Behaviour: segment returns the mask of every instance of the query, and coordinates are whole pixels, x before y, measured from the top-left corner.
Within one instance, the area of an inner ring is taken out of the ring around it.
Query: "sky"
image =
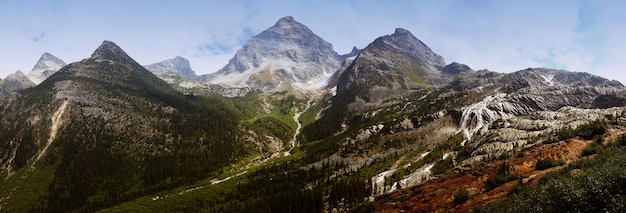
[[[0,0],[0,79],[18,70],[28,73],[43,53],[48,52],[69,63],[88,58],[104,39],[115,42],[140,64],[147,65],[179,56],[186,57],[197,74],[212,73],[222,68],[251,37],[272,26],[280,17],[291,16],[330,43],[339,54],[349,53],[353,46],[363,48],[378,37],[391,34],[399,27],[407,29],[445,59],[446,63],[457,62],[466,64],[476,70],[485,69],[500,72],[512,72],[531,67],[542,67],[587,72],[626,83],[626,14],[626,1],[616,0],[593,1],[589,0],[523,0],[428,0],[235,0],[118,0],[96,1],[74,0]]]

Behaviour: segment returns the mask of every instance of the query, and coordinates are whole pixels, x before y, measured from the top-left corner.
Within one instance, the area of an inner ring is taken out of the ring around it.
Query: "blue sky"
[[[212,73],[223,67],[246,40],[271,26],[281,17],[292,16],[328,42],[341,54],[349,52],[353,46],[363,48],[377,37],[390,34],[398,27],[407,29],[450,63],[454,61],[467,64],[475,69],[487,69],[500,72],[510,72],[531,67],[544,67],[588,72],[626,83],[626,53],[626,12],[626,1],[584,1],[568,0],[564,1],[452,0],[423,1],[413,0],[380,1],[368,0],[319,0],[315,1],[241,0],[218,1],[202,0],[119,0],[97,1],[73,0],[0,0],[0,78],[19,69],[28,74],[43,52],[49,52],[69,63],[89,57],[103,40],[113,40],[141,64],[150,64],[181,55],[190,60],[193,69],[199,74]]]

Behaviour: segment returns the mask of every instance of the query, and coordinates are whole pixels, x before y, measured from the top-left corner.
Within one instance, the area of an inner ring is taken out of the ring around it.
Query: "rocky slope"
[[[62,60],[56,57],[51,54],[46,52],[40,58],[36,64],[33,68],[28,74],[28,78],[35,84],[39,84],[60,69],[66,65]]]
[[[333,50],[332,45],[313,33],[309,28],[293,19],[293,17],[288,16],[281,19],[273,26],[250,39],[222,69],[215,73],[204,77],[211,83],[234,87],[249,87],[261,89],[267,91],[277,88],[282,84],[292,84],[299,87],[308,88],[319,88],[325,86],[327,78],[339,68],[342,58]]]
[[[3,79],[0,79],[0,99],[2,99],[7,96],[18,91],[35,86],[35,84],[22,72],[18,70],[14,73],[10,74]]]

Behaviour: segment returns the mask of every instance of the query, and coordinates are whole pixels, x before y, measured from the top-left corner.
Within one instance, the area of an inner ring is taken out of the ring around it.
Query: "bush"
[[[602,149],[602,145],[601,145],[598,143],[592,143],[588,145],[582,150],[582,156],[588,156],[593,155],[599,153]]]
[[[432,168],[431,171],[433,175],[438,175],[442,174],[446,172],[450,169],[454,167],[453,162],[453,156],[450,156],[445,159],[436,163]]]
[[[461,189],[454,195],[454,199],[453,201],[455,205],[457,205],[461,204],[466,201],[469,200],[470,196],[469,192],[465,189]]]
[[[549,168],[556,167],[558,164],[553,158],[549,157],[538,161],[536,165],[536,169],[541,170],[547,169]]]
[[[523,183],[521,179],[520,180],[520,181],[514,186],[509,190],[509,194],[511,195],[513,194],[517,194],[523,192],[526,188],[526,187]]]
[[[586,124],[581,125],[573,129],[567,128],[560,130],[557,134],[558,140],[564,140],[575,137],[580,137],[587,140],[591,139],[595,136],[604,134],[609,126],[605,120],[596,120]]]
[[[354,208],[354,212],[362,212],[367,213],[372,212],[376,212],[379,208],[378,204],[375,202],[368,202],[368,203],[358,206],[355,210]]]
[[[510,173],[509,170],[508,166],[504,163],[503,163],[500,168],[497,175],[493,177],[487,179],[485,183],[487,187],[487,190],[490,190],[510,181],[517,179],[516,175]]]
[[[507,159],[511,157],[511,154],[509,152],[505,152],[501,154],[497,157],[497,160],[503,160]]]
[[[562,170],[547,173],[536,185],[528,186],[516,193],[511,193],[508,197],[501,201],[487,205],[483,208],[475,208],[476,212],[599,212],[626,212],[626,171],[624,167],[626,163],[625,147],[606,147],[596,157],[579,160],[571,164]],[[571,169],[580,169],[579,175],[571,175]]]
[[[594,143],[598,144],[602,144],[604,141],[604,137],[603,139],[602,135],[596,135],[595,137],[594,135],[593,141],[594,139]]]
[[[626,134],[622,134],[617,140],[617,144],[621,146],[626,146]]]

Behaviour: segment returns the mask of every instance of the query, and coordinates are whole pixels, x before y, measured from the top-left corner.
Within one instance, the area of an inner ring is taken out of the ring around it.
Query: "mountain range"
[[[179,56],[143,67],[112,41],[104,41],[88,58],[68,64],[48,53],[44,54],[28,76],[19,71],[0,81],[0,211],[16,212],[110,211],[115,212],[176,211],[253,212],[390,212],[495,211],[522,211],[531,204],[518,196],[532,197],[543,192],[536,187],[547,187],[559,180],[557,188],[550,188],[557,196],[544,195],[538,207],[549,211],[562,202],[564,211],[619,211],[625,208],[623,188],[625,158],[617,156],[626,142],[626,88],[620,83],[587,73],[541,68],[530,68],[510,73],[476,70],[457,62],[449,63],[406,29],[398,28],[391,34],[376,38],[363,49],[354,48],[351,53],[340,55],[325,41],[289,15],[246,42],[223,68],[212,74],[197,76],[187,60]],[[577,173],[599,178],[604,182],[583,191]],[[607,197],[592,202],[585,197]]]

